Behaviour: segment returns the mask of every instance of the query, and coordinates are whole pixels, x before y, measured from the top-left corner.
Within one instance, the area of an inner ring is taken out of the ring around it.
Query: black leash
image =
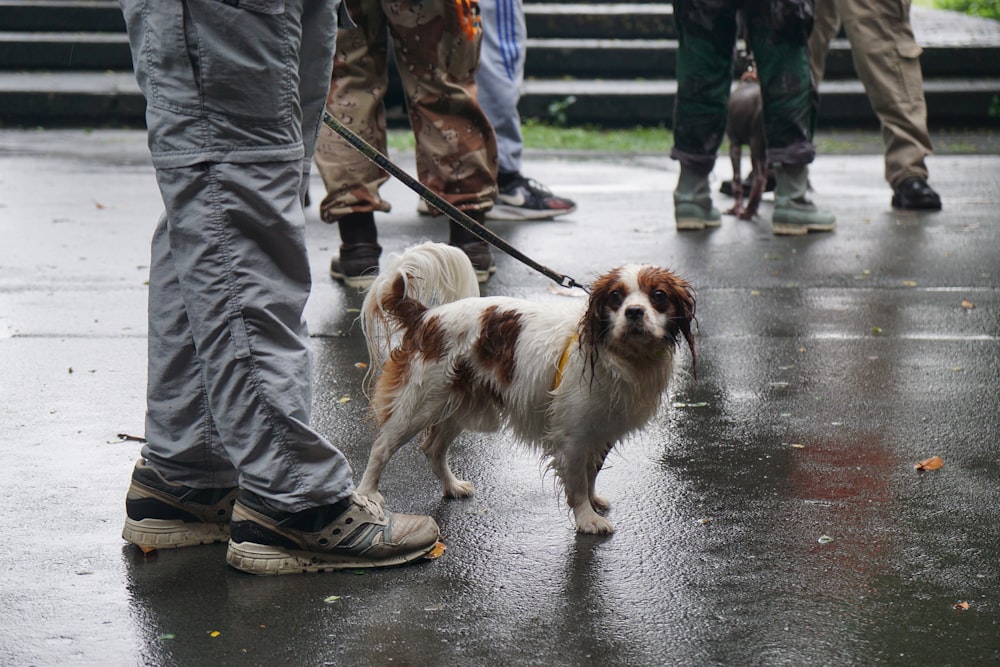
[[[588,291],[587,287],[579,283],[569,276],[561,274],[535,261],[512,246],[491,230],[479,223],[412,177],[325,110],[322,117],[323,123],[343,138],[368,159],[387,172],[401,181],[422,198],[446,215],[453,221],[480,239],[490,244],[556,282],[561,286],[568,288],[575,287]]]

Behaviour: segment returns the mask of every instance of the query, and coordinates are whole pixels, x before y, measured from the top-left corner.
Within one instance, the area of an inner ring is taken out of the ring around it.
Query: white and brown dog
[[[560,303],[537,303],[506,297],[479,297],[478,282],[465,253],[444,244],[424,243],[392,258],[365,296],[361,318],[371,358],[371,372],[377,373],[371,404],[378,431],[358,492],[383,503],[378,484],[384,468],[398,448],[425,430],[422,448],[447,497],[472,496],[473,484],[457,479],[447,464],[447,448],[463,430],[492,432],[509,425],[518,439],[541,450],[560,479],[580,533],[608,534],[614,526],[600,514],[609,510],[610,502],[595,493],[595,480],[611,448],[624,437],[644,426],[654,416],[672,373],[674,352],[683,337],[696,360],[691,327],[696,307],[690,284],[666,269],[645,265],[626,265],[597,278],[588,301],[568,299]]]

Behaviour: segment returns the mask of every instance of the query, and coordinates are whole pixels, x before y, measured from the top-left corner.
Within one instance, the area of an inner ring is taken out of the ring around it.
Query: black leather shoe
[[[932,189],[924,178],[917,176],[911,176],[900,182],[895,188],[891,203],[893,208],[907,210],[940,210],[942,206],[940,196]]]

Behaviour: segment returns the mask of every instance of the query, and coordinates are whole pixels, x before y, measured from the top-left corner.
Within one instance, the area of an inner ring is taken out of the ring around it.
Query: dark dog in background
[[[762,116],[762,101],[759,82],[755,71],[751,68],[746,71],[741,80],[732,90],[729,99],[728,118],[726,132],[730,147],[730,155],[733,169],[732,192],[735,205],[725,213],[738,216],[742,220],[750,220],[756,215],[762,196],[768,185],[768,173],[765,162],[766,148]],[[746,205],[743,204],[745,186],[741,173],[742,146],[749,145],[752,169],[750,180],[750,190]]]

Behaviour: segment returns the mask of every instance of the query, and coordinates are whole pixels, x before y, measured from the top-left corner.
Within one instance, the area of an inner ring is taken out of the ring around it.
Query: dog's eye
[[[652,292],[651,296],[651,300],[653,304],[662,304],[666,302],[668,298],[667,292],[661,289],[657,289]]]
[[[621,306],[624,300],[624,293],[620,290],[615,290],[610,293],[609,298],[609,303],[611,307],[616,309]]]

